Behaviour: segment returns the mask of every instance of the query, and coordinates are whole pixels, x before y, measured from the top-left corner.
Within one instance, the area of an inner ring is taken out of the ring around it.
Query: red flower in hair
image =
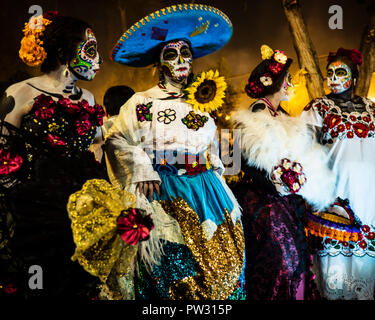
[[[356,49],[349,49],[339,48],[336,53],[332,52],[330,52],[327,60],[328,62],[329,63],[336,59],[337,57],[344,56],[348,57],[352,62],[353,64],[357,65],[361,65],[363,61],[363,56],[361,52]]]
[[[273,73],[274,74],[278,74],[283,70],[284,66],[284,65],[280,63],[275,61],[276,62],[271,62],[268,66],[269,71]]]
[[[60,15],[58,11],[50,11],[52,10],[48,11],[43,14],[43,18],[46,19],[53,21],[55,17]]]
[[[251,81],[246,87],[246,91],[247,91],[249,95],[254,95],[255,97],[262,93],[262,91],[263,91],[261,87],[256,81]]]
[[[154,227],[152,220],[150,215],[143,216],[140,209],[131,208],[127,210],[122,211],[117,221],[117,229],[120,234],[121,239],[128,244],[132,245],[136,245],[140,241],[146,240],[149,238],[150,232]]]

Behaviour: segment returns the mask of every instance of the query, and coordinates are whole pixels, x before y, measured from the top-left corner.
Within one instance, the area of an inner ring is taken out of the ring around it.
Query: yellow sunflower
[[[186,89],[187,95],[186,102],[192,105],[194,109],[203,112],[211,112],[218,109],[224,102],[223,100],[225,96],[225,91],[227,87],[224,77],[220,77],[218,71],[209,70],[208,72],[203,72],[197,76],[196,80]]]

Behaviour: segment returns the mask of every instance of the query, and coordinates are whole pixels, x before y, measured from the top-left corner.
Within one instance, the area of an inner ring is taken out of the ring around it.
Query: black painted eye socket
[[[166,60],[173,60],[177,58],[178,54],[176,50],[171,48],[172,49],[166,49],[163,54],[163,59]]]
[[[327,77],[332,77],[334,73],[332,69],[328,69],[330,70],[327,70]]]
[[[89,58],[94,59],[96,57],[97,53],[97,45],[95,41],[89,41],[85,46],[83,50],[84,52]]]
[[[347,76],[348,74],[347,70],[346,70],[343,68],[338,68],[337,70],[336,68],[335,74],[336,72],[336,76],[341,77]]]
[[[182,57],[185,58],[190,58],[192,57],[192,53],[191,52],[187,46],[185,46],[181,48],[180,52]]]

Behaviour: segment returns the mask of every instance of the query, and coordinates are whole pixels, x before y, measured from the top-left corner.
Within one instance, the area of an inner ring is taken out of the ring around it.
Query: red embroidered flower
[[[357,120],[357,119],[354,115],[350,115],[350,117],[349,117],[352,122],[353,120],[353,122]]]
[[[361,138],[366,138],[368,134],[369,130],[369,128],[365,125],[361,123],[356,123],[354,124],[353,125],[353,129],[356,135]]]
[[[86,115],[82,115],[77,121],[76,119],[76,129],[78,134],[80,135],[84,135],[90,130],[92,125],[89,119],[89,115],[88,114],[84,114]]]
[[[359,242],[359,246],[363,249],[365,249],[367,246],[367,244],[365,240],[363,240]]]
[[[350,139],[354,137],[354,135],[352,131],[348,131],[347,134],[347,138],[351,138]]]
[[[120,234],[121,239],[128,244],[132,245],[136,245],[140,241],[146,240],[149,238],[150,232],[154,227],[152,220],[150,215],[143,216],[142,212],[145,212],[139,209],[131,208],[122,212],[117,221],[117,229]]]
[[[351,128],[351,124],[352,123],[348,122],[345,124],[347,130],[350,130]]]
[[[344,124],[340,124],[337,129],[339,133],[340,132],[343,132],[345,129],[345,125]]]
[[[81,109],[79,105],[72,103],[70,99],[66,98],[61,98],[58,100],[58,104],[63,107],[64,107],[66,111],[70,114],[76,114],[81,112]]]
[[[366,116],[365,115],[362,119],[366,122],[370,122],[371,120],[372,119]]]
[[[363,238],[363,237],[362,233],[358,233],[358,240],[362,240]]]
[[[332,131],[331,133],[331,137],[334,138],[338,137],[338,132],[336,131]]]
[[[46,139],[50,144],[50,145],[55,147],[56,146],[63,146],[67,144],[59,137],[55,135],[48,134],[48,137],[47,135]]]
[[[269,71],[273,73],[273,74],[277,74],[279,73],[283,70],[284,66],[284,65],[275,61],[276,62],[271,62],[268,66]]]
[[[331,239],[329,238],[328,237],[325,241],[325,244],[330,244],[331,243]]]
[[[341,117],[337,115],[333,114],[328,114],[324,121],[330,129],[337,125],[341,122]]]
[[[363,232],[368,233],[370,231],[370,227],[367,225],[363,225],[361,229]]]
[[[9,151],[4,149],[0,149],[0,175],[8,175],[19,170],[21,168],[23,161],[22,157],[16,154],[15,156],[11,156],[10,152]]]
[[[374,123],[370,123],[369,128],[372,132],[373,131],[375,130],[375,126]]]
[[[374,240],[375,238],[375,232],[369,232],[366,236],[366,238],[370,240]]]

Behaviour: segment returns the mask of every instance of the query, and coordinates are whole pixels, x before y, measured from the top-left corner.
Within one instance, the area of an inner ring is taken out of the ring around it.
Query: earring
[[[70,75],[70,71],[68,67],[68,65],[66,65],[65,68],[64,73],[64,75],[67,79]]]

